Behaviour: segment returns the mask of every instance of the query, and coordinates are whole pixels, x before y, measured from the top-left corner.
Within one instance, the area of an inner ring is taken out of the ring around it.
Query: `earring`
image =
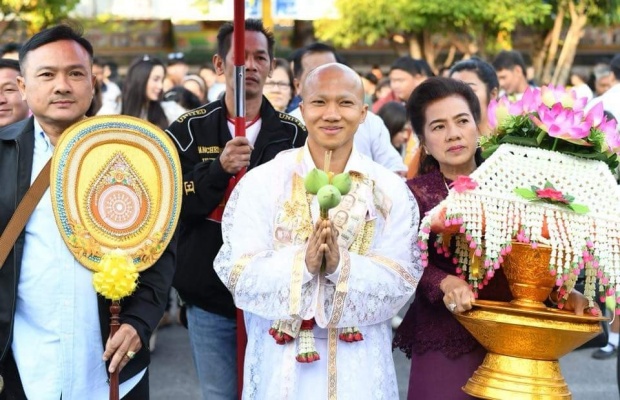
[[[426,147],[423,147],[424,151],[426,155],[430,155],[430,154]]]

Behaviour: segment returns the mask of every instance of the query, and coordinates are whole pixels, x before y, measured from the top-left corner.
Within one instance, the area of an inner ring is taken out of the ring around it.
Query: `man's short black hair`
[[[390,68],[390,72],[394,70],[401,70],[408,73],[413,76],[420,75],[428,77],[434,76],[434,74],[428,63],[425,60],[415,59],[409,56],[402,56],[393,62]]]
[[[83,30],[80,26],[73,27],[65,24],[61,24],[43,30],[31,37],[21,48],[19,52],[19,59],[20,65],[23,69],[24,62],[29,52],[47,44],[63,40],[71,40],[76,42],[86,50],[92,62],[93,54],[93,48],[91,44],[87,39],[83,37]]]
[[[224,61],[231,47],[232,38],[232,34],[234,30],[234,25],[230,22],[225,22],[220,28],[217,35],[217,53]],[[259,19],[245,19],[245,31],[259,32],[265,35],[268,45],[268,52],[270,60],[274,60],[274,55],[275,39],[273,33],[264,27],[263,22]]]
[[[303,71],[302,59],[306,54],[315,53],[332,53],[336,60],[336,62],[344,64],[343,60],[336,51],[334,47],[322,42],[314,42],[296,51],[293,59],[294,77],[298,79],[302,77]]]
[[[21,44],[15,42],[11,42],[6,44],[5,44],[0,51],[0,57],[4,56],[5,54],[15,52],[19,52],[22,46]]]
[[[10,59],[0,58],[0,69],[4,69],[7,68],[15,70],[19,72],[20,72],[19,62],[16,60]]]
[[[522,69],[523,76],[526,76],[526,67],[525,62],[520,52],[514,51],[501,51],[495,58],[492,64],[496,71],[498,72],[504,69],[512,70],[514,67],[518,66]]]

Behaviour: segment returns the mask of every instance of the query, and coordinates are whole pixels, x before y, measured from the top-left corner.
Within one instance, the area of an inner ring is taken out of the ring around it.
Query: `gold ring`
[[[130,360],[134,358],[136,354],[136,353],[132,351],[128,351],[126,354],[126,355]]]

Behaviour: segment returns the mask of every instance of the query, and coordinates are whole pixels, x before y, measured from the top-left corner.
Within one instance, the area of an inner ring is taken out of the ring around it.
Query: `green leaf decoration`
[[[585,205],[571,203],[567,206],[572,209],[575,213],[580,214],[585,214],[589,212],[589,207]]]
[[[482,158],[486,159],[488,158],[498,149],[499,145],[497,144],[493,145],[491,145],[483,147],[483,149],[481,153]]]
[[[526,188],[514,188],[514,193],[523,198],[527,200],[535,200],[538,198],[535,192]]]
[[[554,187],[552,183],[548,181],[546,181],[544,187],[545,188],[549,188],[554,189]]]
[[[538,147],[538,142],[537,144],[536,138],[528,137],[505,136],[500,139],[500,143],[506,143],[526,146],[533,147]]]

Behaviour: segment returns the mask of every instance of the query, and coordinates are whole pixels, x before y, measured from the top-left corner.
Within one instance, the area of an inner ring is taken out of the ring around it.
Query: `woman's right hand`
[[[455,234],[459,233],[461,225],[451,225],[446,227],[445,223],[446,221],[447,209],[445,204],[439,211],[431,216],[431,225],[430,227],[431,231],[437,234]]]
[[[447,309],[454,313],[458,313],[470,310],[475,299],[474,294],[469,285],[465,280],[453,275],[449,275],[440,282],[440,288],[444,294],[443,301]]]

